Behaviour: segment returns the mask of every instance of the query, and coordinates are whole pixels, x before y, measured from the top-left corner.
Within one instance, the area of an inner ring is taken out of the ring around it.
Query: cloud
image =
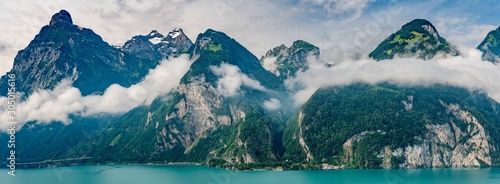
[[[27,122],[34,121],[47,124],[56,121],[66,124],[71,123],[69,116],[74,115],[90,116],[102,114],[116,114],[125,113],[134,108],[140,105],[148,105],[158,96],[169,92],[177,87],[181,78],[189,69],[191,62],[186,54],[168,61],[164,61],[154,69],[150,70],[148,74],[143,81],[127,88],[115,84],[108,87],[102,95],[93,95],[83,96],[78,88],[72,87],[72,81],[68,80],[63,80],[52,90],[41,90],[34,93],[24,101],[18,102],[16,106],[17,114],[18,128],[20,128]],[[0,119],[8,119],[7,104],[7,97],[0,97],[1,104]],[[0,123],[0,129],[5,130],[9,125],[5,123]]]
[[[481,53],[474,49],[469,49],[461,52],[466,53],[464,57],[460,56],[427,61],[412,58],[410,59],[402,59],[386,60],[378,62],[370,59],[365,59],[357,61],[344,62],[329,68],[318,62],[310,62],[310,69],[304,72],[299,72],[296,77],[287,81],[288,87],[292,88],[299,86],[303,88],[292,95],[297,105],[304,104],[318,88],[329,86],[341,86],[361,82],[372,84],[383,82],[389,82],[407,86],[422,85],[443,84],[483,91],[492,98],[500,103],[500,70],[500,66],[492,63],[481,60]]]
[[[275,62],[277,61],[277,57],[266,57],[265,59],[264,57],[262,64],[263,68],[269,71],[273,71],[276,70],[277,66]]]
[[[330,14],[339,15],[348,13],[350,14],[354,14],[359,17],[362,12],[367,8],[370,3],[375,2],[375,0],[300,0],[300,4],[304,6],[309,6],[310,8],[322,10]]]
[[[235,96],[240,90],[242,85],[255,89],[262,91],[266,91],[266,88],[261,85],[259,81],[249,78],[246,74],[242,73],[238,67],[234,65],[224,63],[219,66],[211,66],[210,68],[214,74],[220,77],[217,82],[217,91],[224,96]]]
[[[459,47],[465,47],[470,46],[470,47],[479,45],[490,31],[494,30],[499,26],[495,26],[486,24],[478,24],[474,21],[469,18],[465,17],[460,18],[458,17],[440,17],[442,18],[437,18],[436,25],[439,29],[440,34],[446,37],[447,41],[451,42]]]
[[[263,106],[266,109],[271,111],[279,109],[281,107],[281,103],[278,99],[272,98],[269,100],[264,101]]]

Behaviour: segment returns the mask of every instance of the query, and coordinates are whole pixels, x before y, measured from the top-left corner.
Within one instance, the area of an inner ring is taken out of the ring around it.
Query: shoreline
[[[115,163],[111,162],[109,163],[97,163],[77,164],[73,163],[65,164],[56,164],[43,166],[27,167],[20,167],[17,165],[16,169],[27,170],[31,170],[53,168],[69,167],[88,166],[115,166],[119,165],[128,166],[203,166],[209,168],[234,171],[236,172],[255,171],[317,171],[340,170],[425,170],[430,169],[435,170],[444,169],[491,169],[500,168],[499,166],[477,167],[454,167],[416,168],[348,168],[332,169],[312,168],[286,169],[282,166],[270,167],[254,167],[250,169],[243,169],[245,170],[236,169],[236,165],[230,165],[225,167],[215,166],[211,166],[205,163],[189,162],[180,162],[158,163]],[[10,169],[4,166],[5,167],[0,167],[0,169]],[[248,164],[241,164],[244,165],[250,165]]]

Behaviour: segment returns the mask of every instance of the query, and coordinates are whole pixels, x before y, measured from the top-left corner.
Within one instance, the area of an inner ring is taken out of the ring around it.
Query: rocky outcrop
[[[68,24],[70,25],[74,24],[73,23],[70,13],[65,10],[61,10],[61,11],[53,15],[49,24],[51,26],[53,26],[57,24],[64,25]]]
[[[306,161],[311,162],[309,161],[313,161],[314,158],[311,152],[310,151],[308,146],[305,141],[303,136],[303,132],[302,123],[304,115],[302,111],[301,113],[300,111],[298,119],[299,133],[298,137],[299,139],[299,143],[303,150],[306,154]]]
[[[459,105],[455,104],[447,104],[443,101],[439,102],[447,109],[447,113],[455,117],[448,122],[441,124],[436,124],[430,123],[426,125],[427,133],[422,137],[417,137],[420,143],[402,148],[398,148],[393,151],[384,151],[384,156],[395,157],[404,156],[404,162],[397,166],[383,165],[380,167],[389,168],[393,167],[414,168],[423,168],[462,167],[476,167],[492,165],[490,153],[490,141],[484,128],[477,119],[470,112],[460,109]]]

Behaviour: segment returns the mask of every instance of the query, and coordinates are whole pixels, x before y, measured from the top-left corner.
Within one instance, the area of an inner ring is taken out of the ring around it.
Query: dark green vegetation
[[[441,101],[451,104],[459,104],[461,108],[470,112],[482,123],[495,145],[489,145],[498,148],[500,141],[500,105],[481,93],[476,93],[460,88],[438,85],[427,87],[404,87],[387,84],[372,85],[362,84],[356,84],[343,87],[331,87],[318,90],[300,110],[303,115],[301,126],[297,115],[289,121],[285,131],[284,142],[286,150],[284,158],[298,162],[304,161],[307,157],[304,149],[299,143],[300,129],[302,129],[302,136],[316,162],[328,162],[332,164],[341,164],[356,168],[381,168],[382,159],[376,156],[387,146],[394,149],[413,145],[422,142],[417,137],[424,137],[427,130],[426,125],[435,124],[446,124],[452,120],[462,129],[467,129],[467,125],[448,113],[446,107],[442,105]],[[347,155],[343,145],[347,140],[365,132],[365,137],[353,143],[353,152]],[[494,166],[500,164],[498,157],[499,151],[491,152]],[[404,162],[404,157],[392,157],[393,167]],[[412,109],[406,109],[403,102],[412,104]]]
[[[95,117],[83,118],[74,116],[76,117],[71,117],[73,123],[66,125],[59,123],[53,123],[48,125],[38,124],[31,122],[25,125],[20,131],[16,132],[16,163],[23,163],[38,162],[53,159],[63,159],[70,158],[62,156],[70,149],[82,141],[90,139],[99,136],[101,130],[109,126],[110,124],[116,117],[107,116],[103,117]],[[0,155],[6,156],[10,150],[5,145],[0,148]],[[0,141],[7,142],[8,138],[6,134],[0,134]],[[88,149],[92,147],[87,147]]]
[[[483,56],[482,54],[483,59],[488,61],[495,62],[499,63],[500,51],[500,27],[488,33],[485,39],[481,42],[477,48],[479,50],[483,52]]]
[[[378,45],[376,49],[369,54],[370,57],[376,60],[392,59],[396,56],[404,58],[413,57],[429,60],[438,54],[449,54],[453,56],[460,55],[459,51],[447,42],[444,38],[440,37],[434,26],[426,20],[420,19],[416,19],[406,24],[399,30],[391,35]]]

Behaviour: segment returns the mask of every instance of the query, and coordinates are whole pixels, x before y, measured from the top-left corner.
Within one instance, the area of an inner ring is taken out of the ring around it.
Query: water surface
[[[278,183],[287,184],[305,184],[354,183],[386,183],[390,184],[415,183],[423,183],[427,184],[442,183],[464,184],[468,183],[481,184],[487,184],[500,183],[500,169],[419,169],[397,170],[341,170],[319,171],[252,171],[238,172],[200,166],[164,166],[142,165],[107,165],[105,166],[84,166],[49,168],[30,170],[17,170],[15,177],[8,175],[6,169],[0,169],[0,183],[17,184],[36,184],[34,183],[49,184],[67,183],[76,184],[98,184],[102,183],[133,184],[141,183],[148,184],[274,184]]]

